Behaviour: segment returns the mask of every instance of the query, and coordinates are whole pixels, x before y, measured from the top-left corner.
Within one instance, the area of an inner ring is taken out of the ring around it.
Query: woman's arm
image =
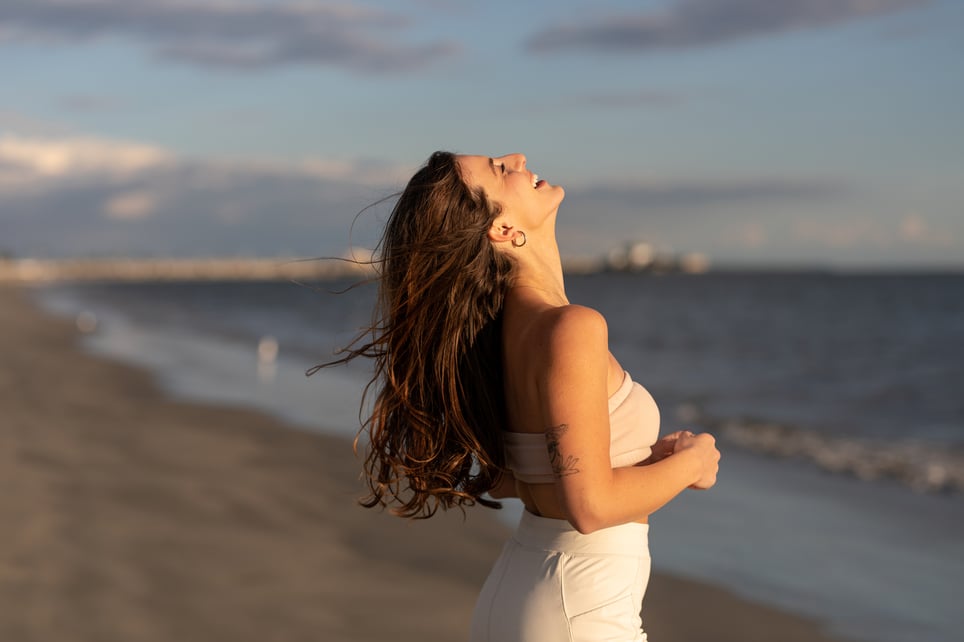
[[[707,488],[715,483],[719,455],[711,435],[679,436],[673,455],[648,465],[613,469],[610,460],[610,436],[607,385],[609,363],[608,332],[605,320],[599,312],[580,306],[566,306],[555,313],[548,330],[548,358],[545,378],[540,394],[547,428],[546,439],[562,507],[573,526],[583,533],[645,518],[689,486]]]

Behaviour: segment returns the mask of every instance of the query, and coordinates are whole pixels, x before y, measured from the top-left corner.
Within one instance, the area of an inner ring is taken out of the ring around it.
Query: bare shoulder
[[[549,311],[541,321],[544,342],[546,366],[551,370],[562,368],[585,368],[589,362],[599,362],[606,363],[609,355],[608,342],[608,327],[604,316],[595,309],[579,305],[566,305]]]
[[[595,309],[580,305],[572,304],[553,309],[547,316],[544,327],[551,348],[571,348],[582,345],[596,350],[601,346],[605,347],[608,341],[608,326],[604,316]]]
[[[606,398],[609,362],[608,330],[605,318],[596,310],[578,304],[544,308],[525,317],[525,328],[516,332],[509,331],[511,346],[506,355],[507,385],[508,389],[529,390],[543,401],[544,416],[538,419],[529,417],[522,425],[548,426],[571,421],[567,412],[550,412],[550,407],[559,410],[564,402],[577,402],[584,391]]]

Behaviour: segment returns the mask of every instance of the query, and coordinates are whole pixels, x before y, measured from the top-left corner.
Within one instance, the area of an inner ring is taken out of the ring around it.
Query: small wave
[[[933,493],[944,492],[964,493],[964,453],[960,449],[912,440],[901,440],[885,443],[868,439],[832,436],[789,425],[748,419],[710,420],[703,416],[699,423],[708,427],[728,442],[750,451],[776,457],[798,458],[809,461],[830,472],[848,474],[867,481],[893,479],[919,492]]]

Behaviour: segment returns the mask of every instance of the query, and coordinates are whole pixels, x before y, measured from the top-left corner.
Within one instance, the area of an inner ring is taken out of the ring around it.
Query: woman
[[[716,482],[719,454],[710,435],[679,432],[658,439],[659,412],[646,390],[634,383],[608,350],[606,321],[597,311],[569,303],[565,293],[561,261],[555,237],[555,219],[565,192],[529,171],[521,154],[490,158],[437,152],[412,178],[392,212],[378,251],[381,276],[376,321],[339,362],[362,356],[374,357],[377,398],[365,426],[370,442],[365,464],[371,493],[364,506],[394,505],[393,511],[405,517],[429,517],[440,508],[499,504],[488,498],[519,497],[526,506],[522,519],[482,589],[470,628],[472,642],[646,640],[638,616],[649,573],[647,517],[686,488],[709,488]]]

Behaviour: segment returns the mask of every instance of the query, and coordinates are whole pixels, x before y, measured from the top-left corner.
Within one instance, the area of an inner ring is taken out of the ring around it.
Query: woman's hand
[[[688,431],[683,431],[676,436],[673,454],[678,454],[690,450],[699,463],[699,479],[689,487],[696,489],[707,489],[713,486],[716,482],[719,467],[720,453],[715,445],[715,438],[708,433],[694,434]]]
[[[686,432],[691,435],[694,434],[688,431],[677,431],[662,437],[651,447],[651,455],[642,463],[649,464],[655,463],[673,454],[675,450],[677,439]]]

